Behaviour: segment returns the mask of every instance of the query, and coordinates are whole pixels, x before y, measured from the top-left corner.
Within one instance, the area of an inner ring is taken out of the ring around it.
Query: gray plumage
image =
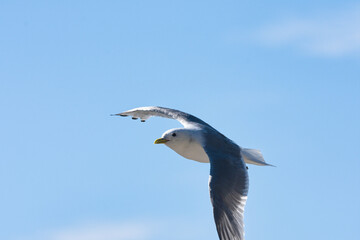
[[[232,239],[236,240],[240,240],[244,239],[244,225],[243,221],[244,215],[244,209],[247,199],[249,184],[249,180],[246,166],[240,154],[240,147],[238,146],[230,140],[221,136],[212,134],[212,135],[207,138],[205,147],[204,148],[210,159],[210,174],[209,187],[211,200],[213,208],[214,217],[218,234],[221,240],[228,240]]]

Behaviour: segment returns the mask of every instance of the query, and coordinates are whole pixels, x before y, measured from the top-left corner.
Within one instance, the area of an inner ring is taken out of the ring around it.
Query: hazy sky
[[[145,123],[109,115],[136,107],[156,105],[174,108],[196,115],[242,146],[261,149],[267,161],[277,168],[249,166],[250,188],[245,214],[246,240],[359,239],[360,193],[360,5],[352,1],[232,1],[11,1],[1,0],[0,5],[0,150],[0,240],[216,240],[217,236],[208,191],[209,165],[184,159],[165,146],[154,145],[153,141],[168,129],[181,126],[178,122],[154,117]]]

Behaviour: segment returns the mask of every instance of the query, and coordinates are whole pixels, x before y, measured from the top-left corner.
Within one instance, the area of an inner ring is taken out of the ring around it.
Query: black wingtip
[[[129,115],[124,114],[110,114],[110,116],[118,116],[125,117]]]
[[[142,119],[141,122],[145,122],[146,121]]]

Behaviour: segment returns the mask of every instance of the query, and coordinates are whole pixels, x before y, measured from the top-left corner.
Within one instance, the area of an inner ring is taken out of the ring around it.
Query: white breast
[[[209,159],[206,153],[203,148],[199,143],[195,141],[191,141],[191,142],[172,144],[169,142],[171,144],[165,144],[180,155],[188,159],[198,161],[198,162],[209,163]]]

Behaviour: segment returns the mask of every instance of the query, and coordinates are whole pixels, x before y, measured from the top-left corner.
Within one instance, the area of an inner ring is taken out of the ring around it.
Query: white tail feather
[[[266,163],[260,150],[244,148],[241,148],[241,154],[243,158],[246,163],[251,164],[262,166],[274,166]]]

